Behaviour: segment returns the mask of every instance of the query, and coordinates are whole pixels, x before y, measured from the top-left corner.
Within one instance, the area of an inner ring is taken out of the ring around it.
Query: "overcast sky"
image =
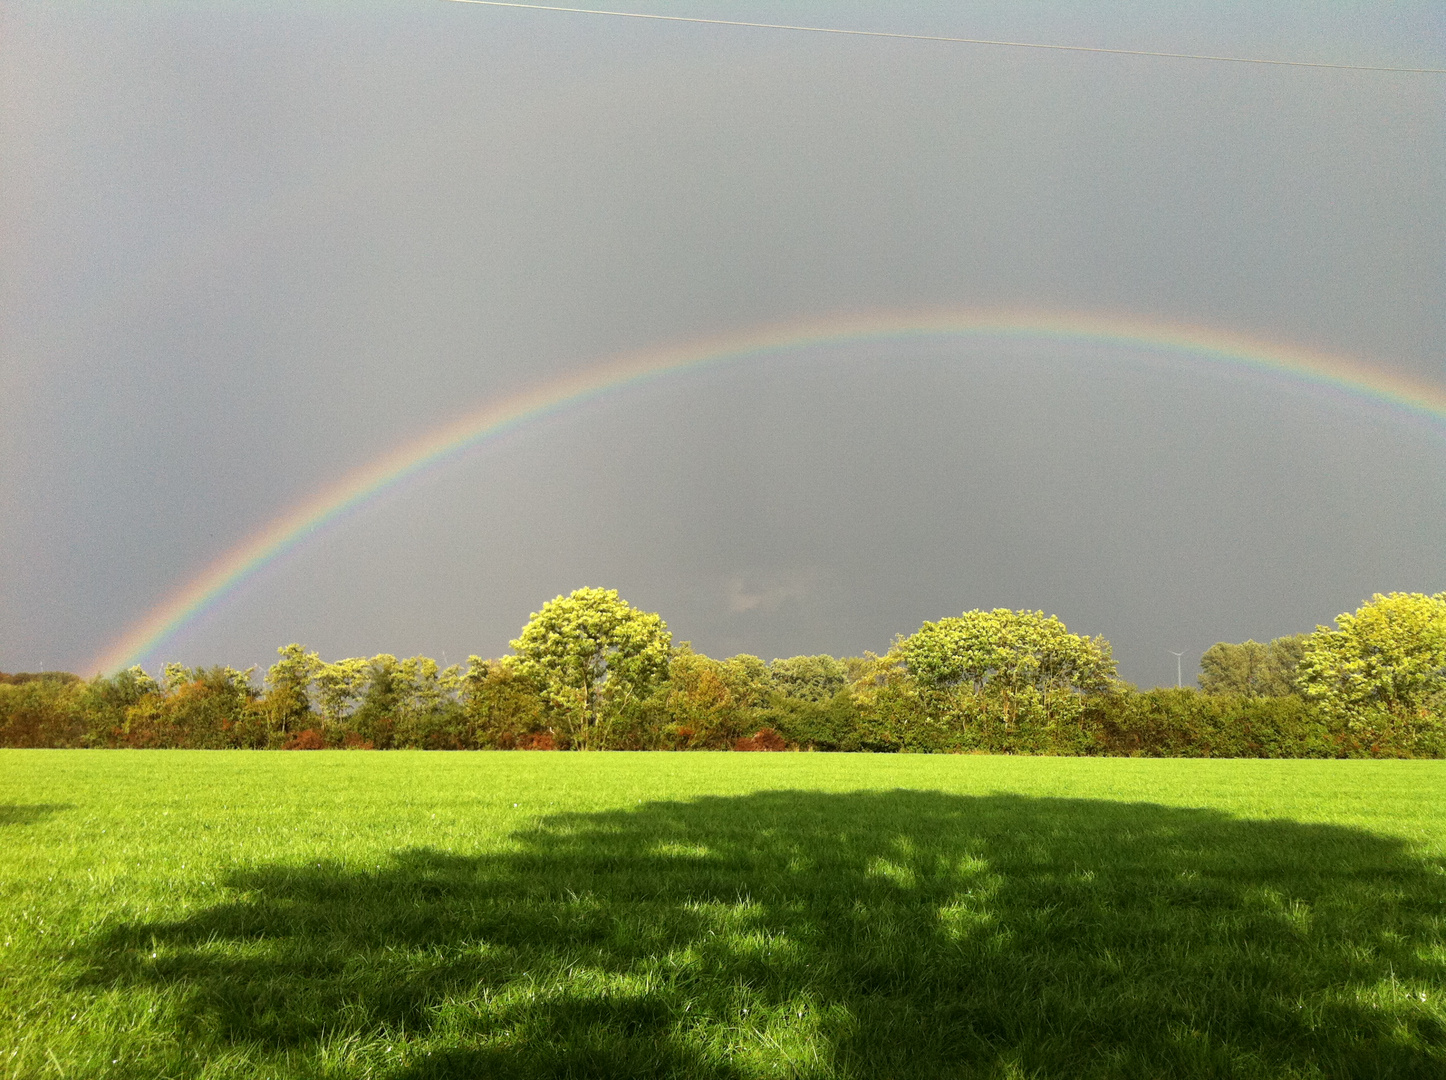
[[[1243,65],[845,37],[492,8],[430,0],[381,4],[4,4],[0,35],[0,670],[82,669],[134,623],[258,528],[374,457],[492,400],[631,349],[654,349],[770,323],[903,308],[1040,308],[1180,322],[1350,358],[1446,388],[1446,76]],[[1173,682],[1212,642],[1307,631],[1380,590],[1446,590],[1446,432],[1383,407],[1173,354],[1057,342],[903,340],[828,346],[668,378],[530,425],[369,506],[243,586],[147,662],[268,664],[277,645],[299,640],[325,655],[498,655],[542,601],[585,584],[615,587],[710,655],[880,651],[923,621],[977,607],[1037,607],[1113,642],[1123,675],[1143,685]],[[688,2],[630,10],[1068,44],[1401,66],[1446,67],[1446,22],[1438,3],[1227,3],[1192,12],[1157,4]]]

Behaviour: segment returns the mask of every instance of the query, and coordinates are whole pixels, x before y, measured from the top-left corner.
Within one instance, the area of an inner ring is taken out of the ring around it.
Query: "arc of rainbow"
[[[103,672],[116,671],[152,655],[183,628],[269,562],[304,543],[332,521],[407,480],[487,440],[530,421],[636,383],[695,368],[814,346],[890,338],[953,336],[1054,339],[1183,353],[1241,368],[1261,370],[1373,400],[1446,426],[1446,390],[1350,360],[1196,327],[1128,318],[1057,312],[946,312],[890,313],[830,319],[820,323],[761,327],[744,333],[614,358],[491,403],[394,449],[310,497],[235,546],[133,626],[88,669]]]

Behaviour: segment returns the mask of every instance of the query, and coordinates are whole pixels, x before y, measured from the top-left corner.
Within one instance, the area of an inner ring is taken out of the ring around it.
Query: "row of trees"
[[[285,646],[259,687],[249,671],[167,665],[159,681],[138,668],[85,682],[69,675],[0,676],[0,745],[19,746],[324,748],[771,749],[1212,756],[1446,756],[1446,594],[1379,594],[1330,628],[1267,643],[1217,644],[1202,657],[1201,688],[1138,691],[1119,679],[1108,641],[1071,634],[1060,620],[1037,611],[973,611],[927,623],[880,656],[712,659],[674,641],[660,616],[630,607],[614,590],[582,589],[550,601],[528,621],[506,657],[441,668],[430,658],[383,655],[327,662],[298,645]]]

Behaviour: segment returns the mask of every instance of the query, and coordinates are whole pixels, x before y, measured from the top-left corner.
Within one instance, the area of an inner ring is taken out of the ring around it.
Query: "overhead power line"
[[[1408,73],[1446,74],[1446,68],[1412,68],[1172,52],[973,38],[770,23],[569,7],[513,2],[506,0],[449,0],[454,2],[506,8],[609,16],[651,20],[879,38],[1131,56],[1358,71]]]

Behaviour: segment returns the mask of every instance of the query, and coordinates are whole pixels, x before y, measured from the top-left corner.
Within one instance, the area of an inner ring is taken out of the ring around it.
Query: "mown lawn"
[[[0,751],[0,1076],[27,1077],[1025,1077],[1446,1077],[1446,762],[1121,760],[782,754],[325,753]]]

